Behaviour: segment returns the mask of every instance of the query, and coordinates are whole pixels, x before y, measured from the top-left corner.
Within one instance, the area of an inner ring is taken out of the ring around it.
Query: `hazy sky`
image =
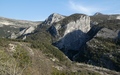
[[[30,20],[38,21],[46,19],[50,14],[54,13],[58,13],[63,15],[67,15],[67,16],[72,14],[75,13],[83,13],[88,15],[92,15],[97,12],[100,12],[106,14],[120,14],[120,0],[0,0],[0,16],[4,17],[17,19]]]

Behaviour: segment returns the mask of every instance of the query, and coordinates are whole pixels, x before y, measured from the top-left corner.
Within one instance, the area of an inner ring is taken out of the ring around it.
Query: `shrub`
[[[19,46],[17,46],[16,52],[14,52],[13,56],[18,62],[20,67],[23,67],[31,63],[31,59],[28,54],[28,52],[21,47]]]

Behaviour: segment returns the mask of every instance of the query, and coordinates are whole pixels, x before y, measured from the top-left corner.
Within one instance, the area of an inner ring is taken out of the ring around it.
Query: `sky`
[[[57,13],[68,16],[75,13],[80,13],[88,15],[92,15],[96,13],[96,12],[100,12],[104,14],[120,14],[120,0],[0,0],[0,16],[3,17],[17,19],[25,20],[38,21],[42,21],[46,19],[49,15],[53,13]]]

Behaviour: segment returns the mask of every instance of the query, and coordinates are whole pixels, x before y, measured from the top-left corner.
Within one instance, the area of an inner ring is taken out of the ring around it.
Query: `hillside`
[[[111,75],[119,75],[119,73],[114,71],[109,70],[101,67],[98,67],[90,65],[79,63],[71,62],[68,58],[67,59],[63,53],[62,53],[56,48],[51,45],[51,47],[54,47],[51,49],[55,51],[53,52],[54,51],[49,52],[50,48],[48,48],[44,43],[44,47],[35,48],[31,47],[31,44],[27,42],[17,42],[20,40],[14,40],[0,39],[0,58],[1,56],[0,65],[0,74],[3,75],[34,75],[32,74],[37,75],[74,75],[78,74],[83,75],[104,75],[102,74]],[[58,54],[55,56],[54,52]],[[61,58],[59,57],[60,55],[61,57]]]

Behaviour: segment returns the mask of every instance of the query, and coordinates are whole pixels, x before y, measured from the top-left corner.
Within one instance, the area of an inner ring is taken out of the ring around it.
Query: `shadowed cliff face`
[[[81,53],[83,53],[85,50],[87,52],[86,48],[87,50],[87,44],[86,43],[90,41],[90,40],[94,38],[94,37],[98,32],[99,31],[104,27],[94,26],[86,33],[86,35],[83,42],[82,41],[80,48],[79,46],[79,50],[78,53],[75,54],[72,59],[75,61],[79,61],[79,55],[80,57]],[[78,60],[76,60],[77,58]],[[81,40],[82,40],[82,39],[81,38]]]
[[[63,48],[66,50],[79,50],[79,45],[81,45],[81,44],[85,39],[86,34],[80,30],[76,30],[72,32],[71,32],[66,35],[61,39],[59,41],[55,42],[56,44],[54,45],[60,49],[64,49]]]
[[[69,33],[61,39],[60,40],[55,42],[55,43],[52,44],[57,47],[61,50],[72,60],[77,61],[76,58],[79,58],[77,57],[81,54],[79,53],[83,53],[81,52],[85,49],[86,45],[86,42],[90,41],[97,33],[101,28],[102,30],[102,27],[94,26],[86,33],[85,33],[80,30],[76,30],[70,33]]]
[[[118,38],[120,38],[120,30],[118,33]]]

